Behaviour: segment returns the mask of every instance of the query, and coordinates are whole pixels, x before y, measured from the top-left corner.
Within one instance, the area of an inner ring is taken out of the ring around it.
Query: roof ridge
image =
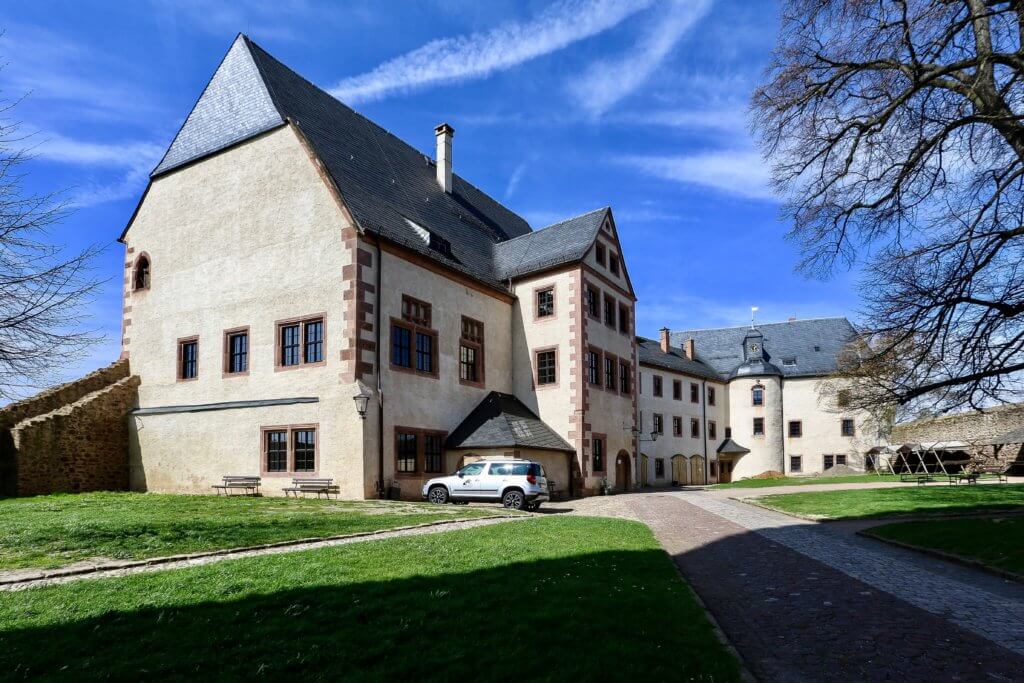
[[[807,318],[766,323],[757,323],[753,329],[770,326],[787,325],[795,323],[808,322],[812,322],[828,320],[844,320],[852,326],[852,324],[846,316],[823,316],[821,317]],[[751,329],[748,324],[731,326],[703,328],[693,328],[673,330],[671,334],[680,334],[686,332],[696,332],[747,329]]]
[[[264,55],[311,87],[323,93],[339,104],[370,125],[377,131],[382,132],[410,150],[436,164],[436,160],[431,159],[429,155],[425,153],[391,131],[377,123],[320,86],[313,82],[291,67],[280,60],[260,45],[244,34],[240,33],[244,38],[248,45],[257,49]],[[513,214],[529,226],[529,222],[519,214],[459,174],[453,171],[453,176],[457,177],[463,182],[474,190],[484,195],[507,211]],[[257,62],[257,66],[266,83],[262,68]],[[272,93],[272,99],[277,107],[276,98]],[[268,91],[271,91],[271,86],[267,85]]]

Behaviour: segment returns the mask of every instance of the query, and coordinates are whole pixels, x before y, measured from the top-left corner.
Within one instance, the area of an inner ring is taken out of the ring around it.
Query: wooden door
[[[688,463],[686,458],[681,455],[673,456],[672,463],[672,478],[677,484],[681,486],[689,483],[688,474]]]
[[[705,484],[704,458],[695,454],[690,460],[690,483],[697,485],[701,485]]]
[[[621,452],[617,457],[616,462],[616,489],[623,492],[630,490],[630,465],[629,456]]]
[[[642,454],[640,464],[641,462],[640,477],[641,487],[648,487],[648,456]]]

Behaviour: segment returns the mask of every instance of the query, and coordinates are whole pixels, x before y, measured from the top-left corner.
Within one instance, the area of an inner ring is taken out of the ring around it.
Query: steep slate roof
[[[610,213],[610,207],[604,207],[498,244],[494,245],[494,260],[496,271],[504,279],[553,267],[581,259],[594,242],[600,228]]]
[[[838,356],[845,346],[856,337],[856,330],[845,317],[836,317],[782,322],[756,325],[763,334],[763,349],[768,360],[786,377],[805,377],[826,375],[836,370]],[[690,338],[694,339],[697,359],[713,369],[720,377],[729,377],[743,361],[743,340],[750,330],[749,326],[728,328],[677,331],[670,333],[672,344],[681,346]],[[788,359],[795,359],[795,365],[786,364]]]
[[[151,177],[157,176],[290,121],[294,123],[310,143],[360,228],[420,253],[497,288],[511,273],[524,274],[523,262],[538,263],[540,241],[497,251],[497,244],[534,234],[527,221],[454,173],[452,194],[446,193],[438,186],[434,161],[294,72],[240,33]],[[565,225],[595,222],[586,216],[549,227],[560,238],[551,241],[573,254],[579,254],[582,236]],[[571,261],[544,242],[545,260]],[[439,238],[432,248],[426,231]]]
[[[668,354],[661,350],[660,342],[640,337],[637,337],[638,351],[638,362],[642,364],[651,365],[694,376],[716,381],[723,380],[713,369],[701,361],[688,359],[682,349],[671,347]]]
[[[512,448],[528,448],[574,452],[574,448],[542,421],[515,396],[498,392],[491,392],[448,437],[445,445],[446,449],[493,448],[505,447]]]

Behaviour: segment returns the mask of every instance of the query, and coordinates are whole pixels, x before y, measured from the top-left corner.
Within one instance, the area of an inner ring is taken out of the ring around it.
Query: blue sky
[[[74,1],[8,4],[0,13],[3,98],[27,97],[15,111],[36,148],[26,184],[34,191],[65,189],[76,210],[53,234],[72,249],[96,242],[110,245],[98,268],[111,279],[94,306],[94,324],[110,338],[84,365],[96,366],[116,358],[119,341],[121,249],[115,242],[144,189],[148,176],[238,31],[245,32],[277,58],[426,153],[433,155],[433,127],[444,120],[455,126],[454,163],[456,171],[527,218],[535,228],[607,204],[613,207],[638,298],[638,334],[655,336],[658,328],[712,327],[746,323],[751,305],[759,306],[761,320],[855,314],[858,303],[852,275],[845,272],[825,283],[794,273],[798,250],[784,239],[787,227],[767,186],[767,170],[747,133],[746,104],[769,58],[777,23],[777,5],[766,0],[606,0],[359,2],[296,0],[218,3],[181,0],[123,3]]]

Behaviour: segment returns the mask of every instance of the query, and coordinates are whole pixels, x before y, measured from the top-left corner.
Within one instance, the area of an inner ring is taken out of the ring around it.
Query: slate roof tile
[[[449,436],[445,445],[446,449],[527,448],[576,452],[572,446],[547,425],[515,396],[498,392],[491,392],[481,402]]]

